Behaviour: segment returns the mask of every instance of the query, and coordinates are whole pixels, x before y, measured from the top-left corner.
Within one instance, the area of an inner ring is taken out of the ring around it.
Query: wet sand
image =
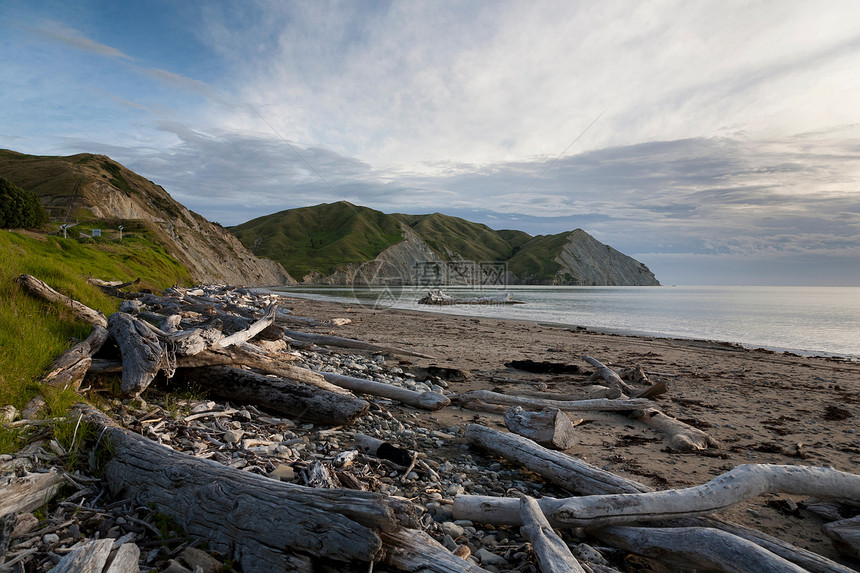
[[[585,353],[616,369],[640,364],[653,380],[666,379],[670,391],[658,399],[656,405],[668,414],[710,433],[723,447],[698,454],[668,452],[662,436],[641,423],[614,413],[579,413],[585,422],[576,428],[579,442],[566,452],[597,466],[660,489],[696,486],[738,465],[752,463],[794,464],[832,467],[839,470],[860,474],[860,363],[747,349],[727,344],[702,341],[626,336],[517,321],[464,317],[405,310],[378,310],[357,306],[285,296],[295,315],[325,320],[337,317],[352,319],[346,326],[306,329],[398,347],[435,356],[435,360],[398,356],[404,369],[433,365],[464,370],[471,375],[464,381],[450,381],[448,390],[457,393],[475,389],[493,389],[511,394],[542,388],[564,400],[587,382],[587,375],[533,374],[505,367],[506,361],[526,359],[576,364],[586,371],[593,369],[579,357]],[[785,495],[764,495],[721,512],[720,516],[762,531],[831,558],[838,556],[829,539],[820,532],[821,519],[803,509],[792,514],[783,514]],[[501,415],[452,407],[421,415],[429,428],[444,428],[477,420],[492,427],[504,429]]]

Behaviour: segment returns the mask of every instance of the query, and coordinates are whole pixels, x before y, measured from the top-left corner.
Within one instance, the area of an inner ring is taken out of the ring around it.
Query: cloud
[[[42,25],[31,29],[41,35],[76,49],[112,58],[118,58],[128,60],[133,60],[132,57],[115,48],[97,42],[87,37],[80,31],[63,25],[62,23],[53,21],[47,21]]]

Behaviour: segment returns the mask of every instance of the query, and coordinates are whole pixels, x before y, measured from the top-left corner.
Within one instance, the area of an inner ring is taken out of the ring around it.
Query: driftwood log
[[[612,387],[629,396],[632,396],[638,393],[636,389],[630,386],[613,370],[591,356],[583,355],[582,359],[597,369],[592,377],[593,379],[602,378]]]
[[[860,475],[835,470],[830,468],[763,464],[749,464],[739,466],[702,485],[678,490],[668,490],[635,494],[595,495],[569,499],[552,514],[556,522],[579,527],[594,527],[665,520],[703,515],[724,509],[732,505],[766,493],[781,493],[797,495],[812,495],[845,501],[860,499]]]
[[[385,397],[417,408],[434,411],[450,405],[450,399],[441,394],[434,392],[417,392],[389,384],[326,372],[320,372],[326,381],[334,385],[359,393]]]
[[[860,560],[860,516],[832,522],[822,526],[822,530],[828,537],[832,539],[837,549],[843,554],[851,557]]]
[[[354,560],[368,562],[379,557],[382,546],[378,531],[394,532],[402,526],[414,527],[417,523],[413,507],[408,501],[379,494],[349,490],[317,489],[282,482],[177,452],[117,426],[102,413],[87,405],[78,405],[86,420],[102,431],[112,456],[105,468],[106,481],[114,493],[134,498],[138,504],[153,506],[156,511],[170,516],[192,536],[208,541],[212,549],[233,554],[244,571],[268,571],[289,570],[292,551],[344,561]]]
[[[214,343],[212,347],[219,348],[225,348],[229,346],[243,344],[264,330],[274,322],[277,310],[277,304],[271,304],[264,311],[263,316],[245,329],[223,338]]]
[[[453,554],[424,531],[409,529],[401,529],[395,532],[385,532],[381,534],[386,551],[384,563],[403,571],[416,571],[424,573],[478,573],[487,571],[467,559],[463,559]]]
[[[567,414],[558,409],[545,410],[540,412],[528,412],[519,407],[513,407],[505,412],[505,424],[510,431],[530,439],[545,447],[558,450],[564,450],[570,448],[576,441],[574,426]]]
[[[120,390],[123,395],[130,396],[137,396],[145,390],[155,377],[160,369],[168,367],[168,356],[159,339],[148,324],[130,314],[118,312],[111,315],[108,321],[108,331],[119,347],[122,358],[122,375]]]
[[[72,387],[77,391],[92,362],[92,356],[101,349],[108,336],[107,328],[100,326],[95,326],[89,337],[61,354],[49,367],[46,375],[41,379],[41,383],[60,388]]]
[[[114,539],[102,539],[91,541],[77,548],[73,551],[62,558],[55,568],[51,570],[54,573],[101,573],[107,561],[113,547]]]
[[[673,450],[680,451],[697,451],[720,447],[720,443],[705,432],[674,418],[655,408],[647,408],[633,413],[630,417],[648,425],[668,437],[668,447]]]
[[[690,566],[713,569],[727,573],[746,571],[761,573],[806,573],[805,569],[764,549],[756,544],[719,530],[708,528],[649,528],[616,526],[600,529],[590,533],[605,543],[629,551],[665,561],[668,554]]]
[[[333,346],[404,355],[430,359],[435,359],[435,357],[428,355],[408,350],[375,344],[353,339],[330,335],[314,334],[285,329],[284,334],[290,339],[327,346]]]
[[[63,473],[53,468],[51,471],[43,473],[28,473],[21,477],[13,476],[5,476],[0,479],[0,516],[22,512],[31,511],[41,506],[54,497],[60,485],[63,481]]]
[[[15,280],[22,288],[35,297],[51,302],[61,304],[69,308],[75,316],[79,319],[97,326],[107,327],[107,320],[104,314],[68,297],[61,294],[42,281],[28,274],[23,274],[18,277]]]
[[[470,401],[479,401],[491,404],[496,404],[508,406],[519,406],[523,408],[532,410],[557,409],[564,411],[633,411],[649,407],[652,403],[645,399],[613,399],[601,398],[569,401],[526,398],[485,390],[475,390],[464,393],[457,397],[457,402],[467,407]]]
[[[356,397],[333,392],[314,386],[293,382],[287,379],[270,377],[232,366],[208,366],[197,368],[182,368],[177,371],[177,379],[189,383],[195,384],[212,396],[237,403],[254,405],[276,413],[305,420],[335,425],[345,425],[350,424],[369,409],[369,403]]]
[[[570,551],[567,545],[552,529],[547,519],[534,499],[528,496],[523,496],[520,501],[520,513],[523,523],[521,531],[526,538],[531,542],[542,573],[585,573],[585,571]]]

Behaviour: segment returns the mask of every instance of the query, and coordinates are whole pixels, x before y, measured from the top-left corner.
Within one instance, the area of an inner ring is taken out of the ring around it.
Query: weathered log
[[[108,321],[108,331],[119,346],[122,358],[122,375],[120,390],[123,395],[130,396],[137,396],[146,389],[155,377],[159,370],[168,366],[168,357],[158,338],[149,325],[141,320],[126,313],[117,312],[111,315]]]
[[[386,550],[384,563],[399,570],[413,572],[440,573],[476,573],[488,571],[466,559],[462,559],[449,551],[443,546],[423,531],[411,529],[402,529],[395,532],[383,532],[381,536]]]
[[[546,409],[558,409],[564,411],[633,411],[646,408],[652,403],[644,399],[607,399],[603,398],[567,401],[524,398],[486,390],[475,390],[464,393],[457,397],[458,402],[467,403],[472,400],[479,400],[487,403],[511,406],[519,406],[525,409],[539,410]]]
[[[528,496],[523,496],[520,501],[520,512],[523,522],[522,533],[531,543],[541,571],[545,573],[566,572],[585,573],[585,571],[573,555],[563,540],[555,533],[535,500]]]
[[[349,490],[313,489],[230,468],[217,463],[178,452],[117,426],[102,413],[87,405],[77,405],[88,421],[96,425],[110,445],[111,458],[105,468],[105,477],[110,489],[170,516],[191,536],[207,540],[213,550],[233,554],[244,571],[285,571],[292,551],[344,561],[355,560],[367,562],[378,557],[382,546],[376,531],[394,531],[401,526],[414,527],[417,522],[413,506],[408,501],[375,493]]]
[[[41,473],[28,473],[22,477],[8,476],[0,478],[0,516],[14,513],[31,511],[40,507],[52,499],[57,492],[59,485],[63,480],[63,473],[53,467],[49,472]]]
[[[648,487],[632,480],[625,479],[564,454],[547,449],[526,438],[510,433],[503,433],[481,425],[471,424],[466,426],[465,437],[471,443],[523,465],[562,487],[582,495],[590,495],[623,491],[627,493],[639,493],[649,491]]]
[[[277,309],[277,304],[271,304],[265,310],[262,317],[248,327],[247,329],[240,331],[216,341],[213,345],[214,348],[224,348],[235,345],[239,345],[249,340],[271,325],[274,321]]]
[[[573,526],[592,527],[656,521],[703,515],[724,509],[732,505],[765,493],[783,493],[793,495],[813,495],[846,501],[860,499],[860,476],[828,468],[762,464],[749,464],[738,466],[702,485],[689,488],[635,494],[595,495],[569,499],[552,515],[556,521]]]
[[[68,297],[61,294],[42,281],[28,274],[22,274],[14,280],[30,294],[38,298],[52,302],[61,304],[69,308],[78,319],[85,321],[97,326],[107,327],[107,320],[104,314]]]
[[[199,368],[183,368],[178,371],[179,379],[196,384],[210,395],[237,403],[254,405],[290,417],[334,425],[345,425],[350,424],[369,409],[369,403],[356,397],[336,393],[313,386],[295,383],[283,378],[273,378],[231,366],[207,366]]]
[[[181,319],[182,321],[182,316],[178,314],[171,314],[166,316],[161,320],[159,324],[159,328],[163,331],[169,334],[181,330],[180,325]]]
[[[333,346],[380,352],[385,352],[430,359],[435,359],[435,357],[413,351],[370,343],[358,340],[330,335],[314,334],[285,329],[285,335],[290,338],[295,340],[327,346]]]
[[[822,526],[822,531],[832,540],[837,549],[843,554],[856,559],[860,559],[860,515],[852,518],[828,523]]]
[[[772,553],[753,543],[720,530],[708,528],[649,528],[613,526],[588,532],[605,543],[625,550],[665,561],[667,553],[683,561],[689,566],[712,569],[729,573],[735,573],[739,571],[753,571],[757,573],[805,573],[805,569]]]
[[[89,337],[61,354],[49,367],[46,375],[41,379],[41,383],[60,388],[70,387],[78,389],[92,361],[92,356],[101,349],[108,336],[108,330],[101,326],[95,326]]]
[[[613,370],[591,356],[583,355],[582,359],[598,369],[594,374],[593,378],[601,377],[611,386],[619,388],[623,392],[631,396],[638,393],[636,389],[630,386]]]
[[[434,411],[450,405],[450,399],[441,394],[434,392],[417,392],[389,384],[327,372],[319,372],[327,382],[354,392],[385,397],[417,408]]]
[[[654,408],[648,408],[632,413],[631,418],[638,420],[652,427],[668,436],[668,447],[673,450],[680,451],[696,451],[720,447],[719,442],[703,431],[693,427]]]
[[[393,462],[399,466],[404,467],[410,466],[415,458],[415,453],[390,443],[358,432],[355,436],[356,449],[368,455]]]
[[[140,551],[139,547],[133,543],[123,543],[116,552],[110,564],[104,573],[139,573],[140,570],[138,566]]]
[[[55,568],[51,570],[54,573],[101,573],[112,549],[114,539],[102,539],[91,541],[82,546],[77,548],[62,558]]]
[[[510,431],[530,439],[545,447],[558,450],[566,450],[576,442],[576,437],[574,433],[574,427],[567,414],[558,409],[546,410],[539,412],[528,412],[519,407],[514,407],[505,412],[505,424]]]

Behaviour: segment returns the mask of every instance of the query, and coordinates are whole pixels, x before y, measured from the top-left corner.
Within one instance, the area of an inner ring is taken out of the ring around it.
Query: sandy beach
[[[656,401],[666,413],[703,430],[719,441],[722,447],[697,454],[668,452],[662,437],[647,426],[619,414],[582,412],[583,423],[576,427],[579,442],[565,452],[597,466],[660,489],[696,486],[740,464],[761,463],[824,466],[855,473],[860,472],[860,433],[856,429],[860,408],[860,363],[820,357],[805,357],[703,341],[624,336],[524,322],[453,316],[414,311],[384,310],[291,297],[286,297],[295,315],[327,320],[336,317],[352,319],[350,325],[310,329],[413,350],[436,358],[400,358],[403,369],[434,365],[468,372],[467,380],[450,380],[448,390],[457,393],[478,389],[492,389],[511,394],[541,391],[566,399],[588,382],[585,374],[533,374],[505,367],[506,361],[527,359],[579,365],[586,372],[592,368],[579,358],[585,353],[616,369],[640,364],[653,380],[667,380],[670,390]],[[820,532],[821,519],[806,510],[787,511],[784,495],[764,495],[721,512],[720,516],[762,531],[842,562],[829,539]],[[439,429],[478,420],[489,426],[504,430],[502,415],[453,407],[420,415],[428,428]],[[455,452],[438,451],[427,455],[444,456]]]

